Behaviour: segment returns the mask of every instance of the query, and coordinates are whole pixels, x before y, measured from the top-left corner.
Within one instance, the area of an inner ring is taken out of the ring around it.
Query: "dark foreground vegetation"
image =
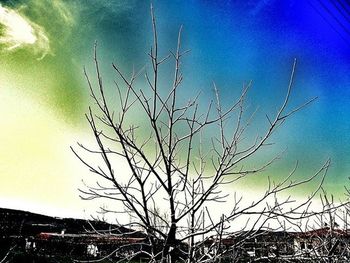
[[[93,261],[106,262],[149,262],[150,258],[147,251],[151,251],[145,234],[140,232],[99,221],[88,221],[79,219],[55,218],[21,211],[6,209],[0,209],[0,262],[30,262],[41,263],[82,261],[89,262]],[[322,228],[301,232],[271,231],[241,232],[225,237],[220,240],[214,236],[203,239],[196,244],[201,248],[196,256],[206,262],[350,262],[350,231],[342,229],[338,226],[334,227],[326,225]],[[185,256],[189,246],[186,242],[182,242],[179,250],[173,252],[173,257],[180,261]],[[213,247],[222,255],[219,259],[215,257]]]

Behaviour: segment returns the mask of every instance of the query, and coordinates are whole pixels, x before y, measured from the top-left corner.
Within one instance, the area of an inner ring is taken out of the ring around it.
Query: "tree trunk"
[[[177,245],[176,235],[177,227],[175,223],[172,223],[171,227],[170,227],[168,235],[164,245],[162,253],[162,257],[161,262],[166,263],[168,263],[173,262],[176,257],[176,253],[178,244]]]

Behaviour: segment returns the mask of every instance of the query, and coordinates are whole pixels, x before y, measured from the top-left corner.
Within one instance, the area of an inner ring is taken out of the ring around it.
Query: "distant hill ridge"
[[[58,233],[69,233],[74,234],[100,232],[123,233],[131,231],[130,229],[100,221],[89,220],[69,218],[54,217],[25,211],[6,208],[0,208],[0,236],[33,236],[43,232]]]

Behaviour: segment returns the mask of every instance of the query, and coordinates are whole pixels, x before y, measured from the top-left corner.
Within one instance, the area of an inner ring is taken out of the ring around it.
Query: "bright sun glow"
[[[42,53],[42,57],[46,55],[49,49],[48,40],[41,27],[30,21],[16,11],[3,7],[0,3],[0,43],[6,46],[8,50],[13,50],[22,47],[26,45],[35,45]]]
[[[11,200],[18,200],[17,205],[21,203],[28,203],[28,208],[22,205],[21,209],[29,209],[30,204],[40,203],[44,207],[54,207],[68,211],[80,206],[77,190],[81,179],[78,175],[82,172],[80,164],[75,161],[68,147],[74,142],[72,138],[80,136],[73,130],[69,129],[51,112],[46,108],[32,101],[32,99],[16,91],[15,87],[0,76],[0,110],[2,114],[1,123],[0,143],[2,151],[0,153],[0,206],[9,205]]]

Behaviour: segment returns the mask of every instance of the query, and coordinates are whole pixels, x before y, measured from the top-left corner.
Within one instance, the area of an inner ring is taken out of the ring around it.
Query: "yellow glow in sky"
[[[1,194],[0,201],[0,206],[13,206],[9,202],[16,202],[22,204],[20,208],[24,209],[28,206],[40,204],[40,208],[50,207],[63,210],[68,213],[73,210],[76,214],[80,201],[77,189],[80,183],[82,168],[68,148],[80,136],[62,122],[50,111],[29,98],[12,89],[5,88],[0,83],[0,120],[1,124],[0,137],[0,190]]]

